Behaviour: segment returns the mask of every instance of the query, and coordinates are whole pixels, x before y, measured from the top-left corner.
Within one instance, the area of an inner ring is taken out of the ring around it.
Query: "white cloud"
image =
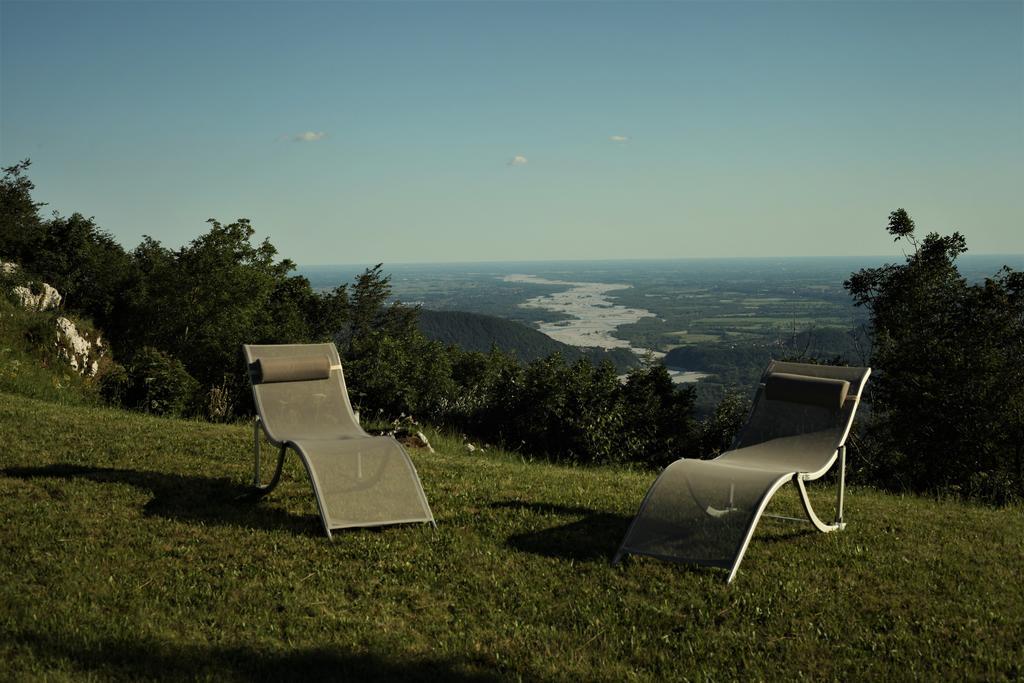
[[[524,155],[516,154],[508,163],[508,165],[513,166],[520,166],[528,164],[528,160]]]
[[[312,142],[319,141],[327,137],[326,133],[322,131],[306,131],[293,136],[292,139],[295,142]]]
[[[628,142],[631,138],[629,136],[617,135],[613,135],[609,137],[610,141],[618,143],[624,143]]]

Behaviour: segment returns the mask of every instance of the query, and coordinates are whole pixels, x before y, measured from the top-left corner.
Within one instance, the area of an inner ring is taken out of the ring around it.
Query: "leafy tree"
[[[439,417],[447,408],[453,388],[449,356],[441,344],[427,340],[419,330],[417,322],[418,308],[389,301],[391,294],[390,277],[382,272],[381,263],[357,276],[350,289],[340,287],[332,304],[344,310],[344,315],[334,337],[343,358],[350,394],[363,413],[375,417],[395,417],[402,413],[426,417]]]
[[[34,201],[32,197],[33,184],[26,174],[31,162],[28,158],[16,164],[3,169],[3,176],[0,180],[0,260],[16,262],[27,267],[39,249],[44,236],[43,224],[38,211],[45,204]]]
[[[44,235],[30,266],[39,277],[56,287],[64,297],[62,305],[88,315],[103,329],[116,327],[116,318],[123,308],[125,292],[129,290],[138,276],[130,257],[118,243],[106,232],[97,227],[93,220],[75,212],[69,218],[56,215],[45,224]]]
[[[219,386],[238,400],[246,401],[245,381],[239,349],[243,343],[299,343],[325,340],[342,325],[345,309],[344,290],[321,295],[313,292],[307,279],[289,274],[296,266],[288,259],[276,260],[276,250],[268,240],[252,245],[254,230],[247,218],[225,225],[211,218],[209,231],[175,252],[147,237],[131,255],[140,275],[126,315],[131,324],[123,335],[130,349],[150,345],[181,359],[190,374],[206,389]]]
[[[586,357],[569,366],[558,353],[527,365],[521,384],[506,386],[504,396],[498,395],[499,405],[505,405],[511,433],[526,445],[530,452],[549,455],[553,458],[587,462],[607,462],[626,459],[620,441],[624,420],[619,382],[610,362],[595,366]]]
[[[522,386],[524,369],[514,356],[493,346],[488,354],[461,350],[453,346],[448,349],[455,387],[452,394],[443,406],[444,419],[467,431],[495,442],[504,442],[514,447],[520,444],[507,428],[507,407],[504,402],[514,399],[518,387]]]
[[[676,387],[664,365],[653,363],[630,372],[622,389],[626,430],[626,448],[631,460],[657,466],[664,466],[684,455],[688,455],[695,449],[697,434],[697,425],[693,417],[697,393],[693,387]]]
[[[873,377],[870,389],[873,420],[868,436],[874,454],[867,461],[867,474],[879,481],[917,490],[951,491],[999,502],[1021,496],[1024,491],[1024,363],[1024,274],[1006,268],[980,284],[968,284],[957,269],[956,258],[967,250],[965,237],[957,232],[945,237],[933,232],[920,241],[915,238],[913,220],[901,208],[890,215],[888,230],[897,240],[906,239],[913,247],[904,264],[865,269],[852,274],[845,284],[857,305],[869,309],[871,320]]]
[[[729,391],[724,396],[710,416],[701,424],[700,433],[700,456],[706,458],[716,457],[731,447],[735,438],[748,418],[752,406],[750,398],[744,392],[734,391]]]

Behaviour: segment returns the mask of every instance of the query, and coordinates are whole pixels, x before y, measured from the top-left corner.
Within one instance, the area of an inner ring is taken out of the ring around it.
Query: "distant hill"
[[[680,347],[670,350],[663,359],[667,366],[712,373],[717,376],[718,380],[740,385],[747,385],[757,381],[768,361],[773,358],[795,359],[806,358],[827,362],[838,357],[856,365],[864,354],[864,349],[857,342],[866,342],[854,330],[815,328],[798,332],[789,338],[760,344],[738,345],[722,343]]]
[[[638,364],[639,360],[636,355],[625,349],[580,348],[559,342],[541,332],[521,323],[483,314],[455,311],[440,311],[421,309],[419,320],[420,329],[428,338],[469,351],[488,352],[494,346],[517,357],[520,361],[529,362],[558,352],[570,362],[586,356],[596,362],[608,359],[621,373]]]

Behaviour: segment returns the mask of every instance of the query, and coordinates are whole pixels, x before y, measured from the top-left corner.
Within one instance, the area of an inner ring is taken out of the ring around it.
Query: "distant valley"
[[[421,331],[429,338],[448,345],[455,345],[467,351],[488,352],[494,347],[511,354],[524,363],[558,353],[571,362],[586,357],[595,362],[610,361],[620,373],[639,365],[640,359],[627,349],[604,349],[596,347],[579,347],[560,342],[541,332],[522,323],[490,315],[458,311],[441,311],[421,308],[419,322]]]
[[[642,362],[631,349],[649,349],[670,368],[700,373],[684,377],[689,381],[703,377],[697,384],[699,413],[709,411],[729,389],[749,392],[769,358],[811,358],[863,362],[868,357],[863,310],[855,308],[842,283],[860,268],[882,266],[887,259],[872,257],[686,259],[634,261],[587,261],[385,265],[397,300],[422,306],[421,328],[428,338],[483,353],[495,346],[526,362],[558,352],[571,361],[584,357],[599,361],[609,358],[621,374]],[[961,272],[971,282],[993,276],[1005,264],[1020,270],[1024,265],[1022,255],[965,255],[959,261]],[[363,269],[357,266],[312,266],[299,269],[316,289],[328,289],[349,281]]]

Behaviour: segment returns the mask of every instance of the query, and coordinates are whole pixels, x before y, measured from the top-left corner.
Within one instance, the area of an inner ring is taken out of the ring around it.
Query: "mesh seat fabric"
[[[403,447],[392,437],[371,437],[360,427],[351,408],[337,351],[333,344],[303,345],[245,345],[244,354],[251,368],[260,359],[270,367],[314,367],[316,358],[326,358],[329,363],[329,375],[319,380],[320,372],[301,372],[297,380],[253,384],[254,396],[264,430],[274,444],[291,446],[299,455],[311,479],[324,526],[329,535],[331,529],[413,522],[433,522],[433,517],[413,463]]]

